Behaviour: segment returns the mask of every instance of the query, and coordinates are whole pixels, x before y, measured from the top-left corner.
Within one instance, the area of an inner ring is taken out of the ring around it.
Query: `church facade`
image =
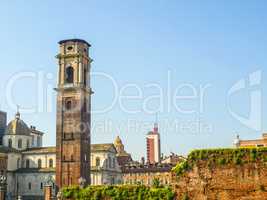
[[[7,168],[6,172],[7,178],[7,199],[13,199],[18,196],[22,196],[28,199],[37,199],[42,197],[43,192],[43,188],[47,181],[55,179],[55,166],[56,162],[55,147],[43,147],[42,142],[43,132],[39,131],[34,127],[32,126],[29,128],[25,122],[21,119],[19,111],[13,120],[7,125],[3,139],[3,144],[0,148],[1,153],[7,154]],[[53,185],[54,190],[56,185]]]
[[[7,176],[7,199],[15,199],[20,196],[28,200],[35,199],[33,200],[43,199],[44,189],[45,184],[49,181],[52,182],[53,193],[55,196],[56,188],[56,147],[43,147],[42,141],[44,133],[38,130],[33,126],[28,126],[21,118],[20,113],[17,113],[12,121],[7,124],[3,138],[3,145],[0,146],[1,164],[0,172]],[[119,165],[116,148],[114,144],[110,143],[111,144],[91,144],[91,175],[89,170],[91,185],[100,185],[107,184],[109,185],[122,183],[122,175],[121,166]],[[6,159],[6,165],[3,164]]]

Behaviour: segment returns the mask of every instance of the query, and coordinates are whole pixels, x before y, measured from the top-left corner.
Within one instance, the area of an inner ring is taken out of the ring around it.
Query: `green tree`
[[[160,188],[160,180],[158,178],[154,178],[152,182],[152,187],[156,188]]]

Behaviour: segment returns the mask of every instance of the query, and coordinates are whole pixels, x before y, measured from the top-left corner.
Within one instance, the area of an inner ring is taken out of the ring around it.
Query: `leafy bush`
[[[221,165],[227,164],[226,163],[226,159],[224,158],[219,158],[218,160],[218,164]]]
[[[174,200],[175,195],[170,188],[166,187],[158,188],[152,188],[139,185],[124,185],[120,186],[90,186],[84,189],[80,189],[79,187],[73,187],[63,188],[62,192],[63,194],[63,198],[65,199],[80,200],[145,200],[143,199],[150,200]]]
[[[185,173],[187,171],[193,168],[197,163],[201,163],[206,164],[208,168],[211,168],[217,165],[223,166],[222,165],[230,164],[241,165],[245,163],[251,163],[259,161],[262,162],[267,162],[267,149],[266,147],[262,147],[260,148],[238,148],[230,149],[232,148],[220,149],[211,149],[195,150],[191,152],[188,156],[187,160],[177,164],[173,169],[173,170],[177,175],[178,177]]]
[[[178,176],[182,175],[183,173],[189,169],[189,165],[187,160],[183,161],[182,162],[177,164],[174,168],[173,171],[175,171]]]
[[[152,183],[152,187],[156,188],[160,188],[161,187],[160,182],[161,181],[157,178],[153,179]]]

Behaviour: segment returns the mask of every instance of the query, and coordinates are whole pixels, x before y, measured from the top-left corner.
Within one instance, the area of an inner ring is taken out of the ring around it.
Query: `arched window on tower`
[[[18,148],[22,148],[22,139],[19,139],[18,142]]]
[[[11,148],[12,148],[12,139],[8,139],[8,147]]]
[[[69,66],[66,68],[66,71],[65,78],[66,76],[65,81],[67,83],[73,83],[74,79],[74,71],[73,67]]]
[[[72,101],[69,99],[67,99],[65,105],[66,110],[71,110],[72,108]]]

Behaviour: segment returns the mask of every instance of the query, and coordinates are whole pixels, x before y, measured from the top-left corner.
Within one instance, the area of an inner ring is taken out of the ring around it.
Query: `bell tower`
[[[67,40],[63,40],[59,42],[59,54],[57,55],[58,63],[58,84],[56,89],[57,93],[57,113],[56,136],[56,183],[59,188],[72,185],[78,185],[82,183],[86,185],[90,184],[90,138],[91,116],[91,97],[92,91],[90,85],[90,71],[92,59],[89,56],[89,52],[90,44],[83,40],[77,39],[71,39]]]

